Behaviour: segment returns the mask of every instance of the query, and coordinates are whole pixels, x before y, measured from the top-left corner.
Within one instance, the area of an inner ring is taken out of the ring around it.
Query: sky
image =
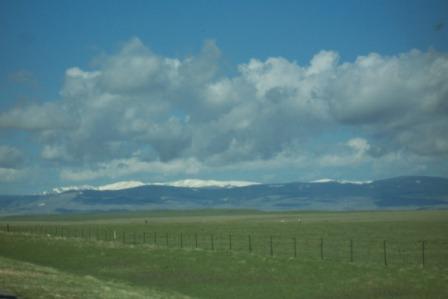
[[[311,181],[324,178],[354,180],[371,180],[406,175],[448,176],[448,1],[106,1],[42,1],[0,0],[0,194],[25,194],[42,192],[59,186],[98,185],[129,180],[160,182],[191,178],[267,182]]]

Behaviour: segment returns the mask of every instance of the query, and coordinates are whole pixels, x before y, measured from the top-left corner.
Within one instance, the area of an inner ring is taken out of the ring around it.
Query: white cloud
[[[25,159],[23,154],[18,148],[7,145],[0,145],[0,183],[8,183],[16,181],[24,177],[27,172],[24,168],[24,163]]]
[[[0,167],[0,183],[8,183],[16,181],[22,178],[26,175],[26,171],[21,169],[7,168]]]
[[[76,181],[82,181],[93,180],[101,178],[107,178],[114,179],[131,175],[145,173],[161,175],[175,175],[179,174],[190,175],[198,173],[202,166],[199,162],[193,159],[175,160],[168,162],[152,161],[154,162],[147,162],[134,158],[122,159],[115,160],[105,163],[99,163],[96,168],[88,169],[83,168],[79,170],[67,169],[63,169],[61,172],[61,178],[65,180]]]
[[[201,52],[195,56],[183,58],[164,57],[154,53],[135,37],[127,42],[119,52],[104,57],[93,71],[74,67],[67,70],[59,101],[20,107],[0,113],[0,129],[26,130],[31,132],[41,147],[41,158],[60,164],[62,179],[78,181],[129,176],[138,173],[154,173],[181,174],[224,169],[286,169],[292,165],[298,169],[311,168],[321,169],[368,164],[372,167],[385,168],[389,157],[399,152],[402,157],[429,157],[421,164],[444,160],[448,155],[448,143],[446,135],[448,128],[448,57],[445,53],[412,51],[394,56],[383,56],[374,53],[359,57],[354,62],[341,62],[338,53],[331,51],[321,51],[314,56],[308,65],[301,65],[281,57],[269,58],[264,61],[255,58],[237,67],[238,73],[233,76],[220,75],[220,52],[213,41],[206,42]]]
[[[73,126],[72,120],[69,113],[64,106],[59,103],[48,102],[37,106],[37,104],[23,107],[17,107],[6,112],[0,113],[0,129],[18,129],[34,131],[48,130],[63,129],[67,129]]]
[[[70,158],[68,154],[67,153],[66,149],[61,146],[51,145],[44,145],[43,150],[42,148],[41,156],[43,159],[50,160],[59,160],[63,161],[66,160],[70,160]]]
[[[17,148],[6,145],[0,145],[0,167],[9,168],[16,168],[20,167],[23,163],[24,158],[22,152],[18,149]]]
[[[370,146],[367,140],[362,138],[354,138],[347,141],[347,145],[355,151],[355,156],[359,158],[360,158],[366,154],[370,148]]]
[[[353,138],[349,140],[343,145],[342,150],[338,149],[336,153],[326,154],[321,157],[319,162],[321,166],[328,167],[349,167],[361,163],[367,162],[372,158],[367,155],[370,148],[370,146],[367,140],[362,138]],[[344,146],[346,149],[343,148]]]

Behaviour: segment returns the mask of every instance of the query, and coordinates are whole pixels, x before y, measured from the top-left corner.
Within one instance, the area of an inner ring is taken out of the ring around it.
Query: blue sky
[[[448,117],[448,57],[448,1],[4,1],[0,2],[0,193],[39,192],[63,185],[102,184],[123,180],[162,181],[186,178],[230,179],[279,182],[328,178],[362,180],[402,175],[448,175]]]

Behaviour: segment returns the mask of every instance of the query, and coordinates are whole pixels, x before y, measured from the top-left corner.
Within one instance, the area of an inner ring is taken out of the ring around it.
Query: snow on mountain
[[[74,191],[91,190],[95,190],[96,188],[96,187],[89,185],[81,185],[79,186],[66,186],[53,188],[52,191],[52,193],[61,193],[69,191]],[[51,192],[44,192],[44,194],[46,194],[51,193]]]
[[[339,183],[344,184],[356,184],[361,185],[366,184],[370,184],[374,181],[371,180],[361,181],[359,181],[343,180],[338,180]]]
[[[140,181],[120,181],[122,182],[118,182],[101,186],[97,187],[96,190],[102,191],[109,190],[107,191],[116,190],[128,189],[147,185],[149,185]]]
[[[138,181],[123,181],[100,186],[83,185],[77,186],[68,186],[53,188],[52,191],[54,193],[61,193],[69,191],[95,190],[102,191],[110,191],[128,189],[137,187],[150,185],[167,186],[177,187],[192,188],[202,188],[209,187],[226,188],[243,187],[258,184],[260,184],[256,182],[244,181],[229,181],[207,180],[191,179],[182,180],[169,182],[145,183]]]
[[[238,187],[242,187],[259,184],[260,183],[248,181],[227,181],[209,180],[189,179],[185,179],[187,180],[182,180],[164,183],[155,183],[155,185],[160,185],[178,187],[197,188],[212,187],[229,188]]]
[[[110,191],[128,189],[143,186],[155,185],[158,186],[165,186],[189,188],[229,188],[242,187],[261,184],[257,182],[229,180],[230,181],[214,180],[186,179],[176,181],[164,182],[146,183],[139,181],[124,181],[98,186],[85,185],[75,186],[68,186],[53,188],[53,193],[61,193],[69,191],[95,190],[102,191]],[[339,180],[325,178],[309,182],[311,183],[329,183],[352,184],[369,184],[373,181],[361,181]]]
[[[309,182],[312,183],[328,183],[333,182],[331,183],[349,184],[358,184],[356,185],[369,184],[373,182],[374,181],[369,180],[365,181],[357,181],[345,180],[341,180],[329,179],[325,178],[323,179],[316,180]]]
[[[323,178],[325,179],[320,179],[309,182],[312,183],[323,183],[336,182],[336,180],[330,179]]]

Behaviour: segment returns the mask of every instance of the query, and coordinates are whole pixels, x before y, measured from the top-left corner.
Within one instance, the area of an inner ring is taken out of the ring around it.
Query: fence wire
[[[162,248],[195,249],[232,252],[240,252],[265,256],[292,258],[307,260],[322,260],[361,263],[369,263],[384,264],[385,266],[396,265],[448,266],[448,240],[443,239],[435,240],[407,240],[357,239],[317,238],[297,236],[248,234],[222,233],[213,234],[207,233],[198,233],[143,231],[135,231],[89,227],[42,225],[6,225],[0,226],[0,231],[15,233],[25,233],[29,234],[112,242],[120,242],[124,244],[147,244]]]

